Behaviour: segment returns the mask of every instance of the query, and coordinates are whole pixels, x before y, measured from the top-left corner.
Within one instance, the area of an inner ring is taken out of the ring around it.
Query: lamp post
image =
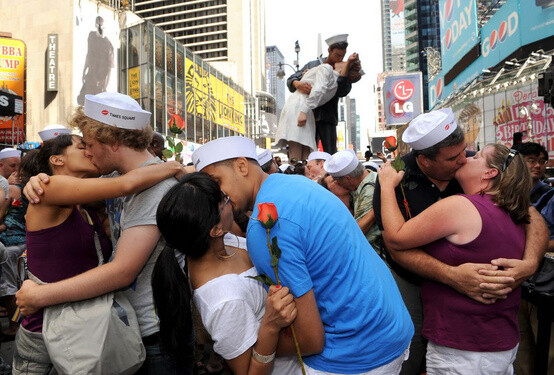
[[[299,71],[299,56],[300,48],[298,40],[295,43],[295,47],[294,49],[296,53],[296,57],[297,57],[294,63],[294,64],[296,67],[296,71]]]
[[[300,48],[298,40],[295,43],[295,45],[294,50],[296,54],[296,60],[293,61],[294,66],[291,65],[283,62],[279,62],[278,65],[279,65],[279,69],[276,74],[279,79],[283,79],[285,77],[285,73],[283,69],[283,66],[287,66],[293,69],[297,72],[299,71],[299,56]]]

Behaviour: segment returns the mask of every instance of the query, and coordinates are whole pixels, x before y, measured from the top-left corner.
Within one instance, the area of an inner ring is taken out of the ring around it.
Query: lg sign
[[[505,20],[499,25],[498,30],[495,29],[491,31],[489,35],[484,38],[482,44],[482,55],[485,57],[489,55],[500,43],[504,42],[507,38],[511,36],[517,31],[518,25],[518,16],[517,12],[513,12],[508,16],[507,20]]]
[[[412,82],[408,80],[401,80],[395,84],[393,88],[393,93],[396,98],[403,101],[410,99],[413,96],[414,92],[414,86]]]
[[[408,113],[414,112],[413,103],[408,101],[413,95],[415,91],[414,84],[409,80],[404,79],[397,82],[393,87],[393,94],[397,100],[392,101],[390,105],[390,113],[395,117],[401,117]]]

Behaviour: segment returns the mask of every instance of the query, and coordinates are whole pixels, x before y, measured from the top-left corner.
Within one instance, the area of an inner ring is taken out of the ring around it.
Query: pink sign
[[[508,146],[512,145],[513,135],[516,132],[530,132],[532,136],[532,141],[542,144],[549,152],[549,157],[554,157],[554,109],[550,106],[545,105],[542,98],[538,97],[536,85],[534,88],[525,90],[521,89],[508,92],[506,96],[507,101],[496,105],[493,123],[496,127],[496,136],[498,141]],[[524,142],[531,140],[528,134],[522,138]]]

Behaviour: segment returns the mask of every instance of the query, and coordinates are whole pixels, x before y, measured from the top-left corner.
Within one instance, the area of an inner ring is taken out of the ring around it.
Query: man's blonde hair
[[[85,136],[92,138],[103,144],[113,145],[117,142],[122,145],[126,146],[135,150],[140,151],[147,149],[152,139],[153,129],[149,126],[142,130],[136,130],[124,129],[102,123],[85,115],[82,107],[79,107],[69,122],[70,126],[78,128]]]

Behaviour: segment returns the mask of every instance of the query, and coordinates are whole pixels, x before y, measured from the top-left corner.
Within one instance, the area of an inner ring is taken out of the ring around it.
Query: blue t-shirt
[[[278,268],[282,284],[290,288],[295,297],[299,297],[313,289],[325,331],[325,345],[322,353],[305,357],[305,362],[314,369],[333,373],[352,374],[366,372],[386,364],[401,355],[408,346],[414,332],[413,324],[390,271],[369,244],[348,209],[335,195],[303,176],[272,174],[263,183],[257,196],[252,216],[247,228],[247,244],[250,256],[258,271],[274,278],[267,242],[266,231],[257,220],[259,203],[274,203],[278,213],[278,221],[271,231],[271,237],[276,236],[282,253]]]

